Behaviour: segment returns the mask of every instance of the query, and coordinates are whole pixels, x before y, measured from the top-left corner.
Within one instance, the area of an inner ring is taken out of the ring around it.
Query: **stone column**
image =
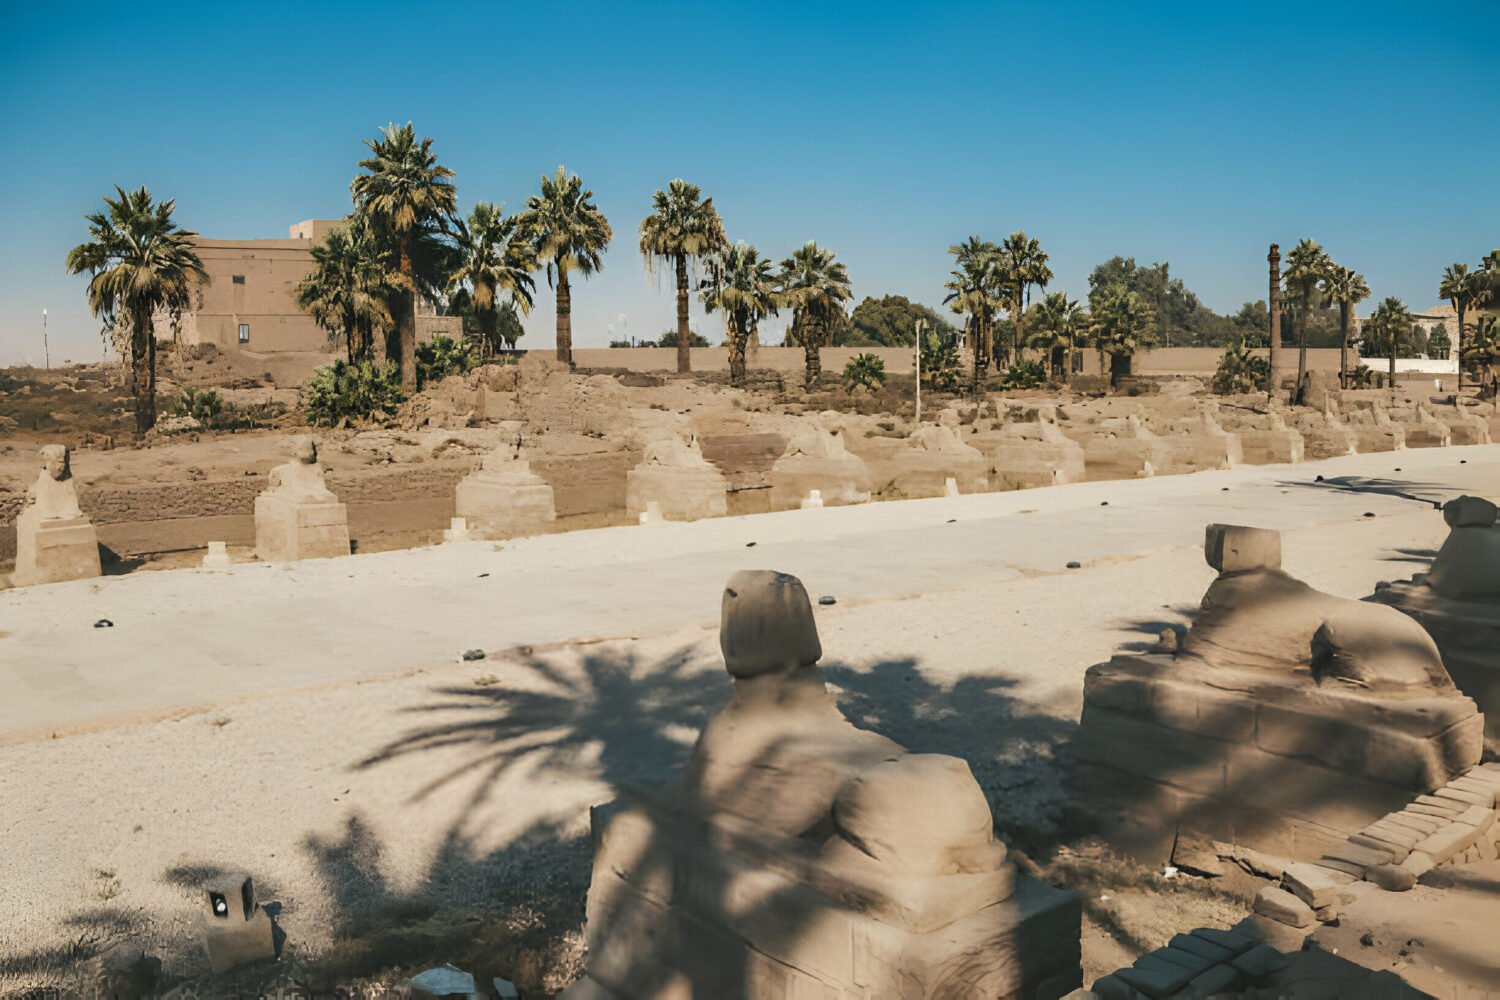
[[[1282,375],[1281,356],[1280,276],[1279,267],[1280,257],[1278,245],[1273,243],[1270,247],[1267,260],[1269,264],[1269,363],[1270,373],[1269,396],[1274,399],[1277,395]]]

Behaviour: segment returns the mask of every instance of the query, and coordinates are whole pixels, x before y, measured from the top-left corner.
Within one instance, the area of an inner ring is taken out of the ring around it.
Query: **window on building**
[[[238,340],[240,344],[248,343],[250,338],[250,329],[249,324],[239,324],[238,329]]]
[[[243,275],[237,274],[232,276],[232,283],[243,285],[245,282],[245,276]]]

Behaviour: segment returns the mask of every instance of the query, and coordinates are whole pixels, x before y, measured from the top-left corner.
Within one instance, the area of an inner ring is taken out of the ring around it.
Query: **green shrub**
[[[1361,363],[1348,374],[1348,384],[1350,388],[1359,389],[1368,389],[1374,381],[1374,373],[1370,367]]]
[[[1228,346],[1222,356],[1212,381],[1212,390],[1218,394],[1244,394],[1267,391],[1270,378],[1270,360],[1251,353],[1242,342]]]
[[[477,366],[481,359],[478,341],[466,339],[457,340],[444,336],[437,336],[417,347],[417,383],[419,389],[430,383],[438,382],[451,375],[466,373]]]
[[[1002,387],[1006,389],[1022,389],[1039,387],[1046,382],[1046,371],[1041,362],[1033,360],[1021,360],[1009,367],[1004,373],[1001,380]]]
[[[353,365],[341,359],[330,365],[317,369],[307,387],[305,406],[308,423],[317,426],[333,426],[345,419],[354,420],[368,418],[377,411],[393,412],[405,398],[401,390],[399,367],[393,363],[378,365],[370,361],[361,361]]]
[[[174,402],[172,412],[178,416],[190,417],[206,427],[213,427],[226,407],[214,389],[199,389],[190,386],[184,389],[181,395]]]
[[[935,391],[953,391],[959,388],[962,376],[962,363],[959,356],[959,350],[955,339],[937,332],[929,332],[924,335],[920,355],[922,388]]]
[[[855,389],[862,386],[872,392],[884,384],[886,377],[885,365],[880,357],[871,353],[862,353],[853,357],[846,363],[842,378],[846,390],[852,393]]]

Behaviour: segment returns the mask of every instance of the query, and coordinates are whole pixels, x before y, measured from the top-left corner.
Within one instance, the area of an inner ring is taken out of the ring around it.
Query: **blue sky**
[[[673,322],[671,289],[647,281],[635,234],[653,191],[680,175],[713,194],[731,234],[778,258],[814,238],[846,260],[858,296],[898,293],[938,306],[951,242],[1025,229],[1051,254],[1056,286],[1083,297],[1090,268],[1114,254],[1166,261],[1208,305],[1225,312],[1264,294],[1266,244],[1311,236],[1367,277],[1377,297],[1396,295],[1418,310],[1435,304],[1438,274],[1452,260],[1475,261],[1500,243],[1500,131],[1493,126],[1500,2],[1451,3],[913,4],[418,4],[0,3],[0,108],[5,130],[0,192],[0,365],[40,357],[40,313],[47,308],[54,358],[99,358],[99,332],[84,303],[85,278],[65,274],[63,255],[86,235],[82,218],[116,182],[177,199],[179,223],[213,237],[276,237],[301,218],[342,216],[363,141],[388,122],[412,120],[456,172],[462,208],[482,198],[517,208],[559,162],[585,178],[617,234],[602,273],[575,290],[575,343],[602,346],[623,313],[631,336],[656,336]],[[552,344],[552,297],[542,292],[522,346]],[[699,325],[717,343],[721,324],[715,316]]]

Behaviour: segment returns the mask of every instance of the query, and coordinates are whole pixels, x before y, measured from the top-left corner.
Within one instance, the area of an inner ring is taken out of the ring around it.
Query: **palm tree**
[[[606,218],[592,200],[593,192],[583,188],[579,176],[567,174],[565,167],[560,165],[554,177],[541,176],[541,194],[529,197],[521,224],[531,240],[538,260],[545,264],[549,284],[556,283],[556,352],[558,360],[572,364],[570,272],[575,270],[587,278],[602,267],[601,255],[612,239],[612,230]]]
[[[707,312],[724,311],[729,355],[730,384],[737,387],[743,385],[746,373],[746,348],[762,317],[776,314],[780,301],[773,261],[760,257],[754,247],[741,241],[708,260],[706,276],[702,284],[702,296]]]
[[[834,315],[852,295],[850,281],[844,264],[836,261],[834,252],[809,241],[781,263],[779,280],[782,302],[793,310],[793,321],[787,339],[801,345],[805,352],[805,390],[811,392],[821,379],[820,348],[832,336]]]
[[[135,399],[136,434],[145,435],[155,424],[156,351],[155,318],[160,312],[167,316],[175,339],[182,313],[190,307],[196,283],[209,280],[193,244],[197,233],[180,229],[172,220],[175,200],[155,201],[144,186],[128,193],[116,184],[117,197],[104,196],[106,211],[87,214],[90,240],[69,250],[65,263],[70,274],[91,273],[87,294],[91,311],[103,324],[103,332],[122,356],[130,359],[131,391]]]
[[[1100,352],[1111,356],[1110,373],[1112,385],[1116,383],[1120,375],[1129,374],[1130,360],[1139,349],[1153,344],[1156,319],[1155,311],[1147,301],[1138,294],[1118,285],[1104,288],[1097,294],[1090,320],[1090,334]]]
[[[1365,323],[1364,338],[1377,350],[1382,350],[1389,354],[1389,385],[1393,391],[1396,387],[1396,360],[1401,344],[1409,336],[1413,323],[1411,315],[1405,305],[1396,297],[1387,297]]]
[[[691,372],[689,314],[690,266],[698,260],[723,251],[728,246],[722,221],[711,198],[701,199],[701,188],[680,179],[670,181],[667,190],[658,190],[653,197],[653,213],[642,220],[639,228],[640,250],[646,261],[648,274],[657,260],[671,261],[675,269],[677,318],[677,370],[681,375]]]
[[[450,180],[455,172],[437,163],[430,137],[417,140],[411,122],[403,126],[387,125],[378,139],[365,141],[373,155],[358,164],[366,172],[355,177],[350,186],[358,210],[392,235],[396,241],[402,300],[396,312],[402,384],[409,392],[416,388],[416,313],[419,281],[414,264],[422,234],[443,226],[456,209],[456,191]]]
[[[1439,297],[1450,300],[1456,313],[1461,357],[1465,334],[1465,313],[1474,299],[1475,285],[1474,275],[1470,274],[1467,263],[1456,262],[1445,269],[1440,285]],[[1463,389],[1463,375],[1464,365],[1460,362],[1458,376],[1458,389]]]
[[[1014,346],[1018,352],[1025,343],[1024,313],[1029,301],[1029,289],[1033,284],[1043,289],[1054,276],[1046,264],[1050,256],[1042,250],[1038,241],[1029,237],[1022,231],[1014,232],[1002,242],[996,262],[998,284],[1008,292],[1009,298],[1007,305],[1014,328]]]
[[[1062,351],[1063,360],[1061,381],[1066,382],[1071,371],[1073,353],[1082,329],[1084,313],[1076,300],[1070,300],[1064,292],[1054,292],[1046,295],[1038,305],[1036,314],[1037,326],[1027,345],[1042,350],[1051,377],[1057,377],[1053,360],[1055,351]]]
[[[1350,268],[1330,262],[1331,266],[1323,280],[1322,294],[1330,301],[1337,303],[1340,309],[1340,386],[1347,385],[1348,367],[1347,353],[1351,338],[1350,323],[1353,306],[1369,297],[1371,291],[1364,277]]]
[[[973,351],[972,380],[976,392],[988,368],[992,354],[993,322],[994,313],[1002,301],[1001,290],[998,286],[996,262],[1000,250],[995,244],[971,235],[964,243],[950,246],[947,251],[955,257],[955,267],[944,287],[950,291],[943,300],[954,312],[966,316],[965,327]]]
[[[519,216],[504,217],[502,208],[489,202],[478,202],[466,220],[454,219],[452,239],[458,252],[458,265],[447,278],[450,289],[467,283],[469,301],[482,335],[485,352],[492,354],[500,348],[498,329],[499,306],[501,295],[508,296],[510,307],[528,315],[533,304],[534,281],[531,275],[538,265],[534,247],[521,231]]]
[[[1303,395],[1307,364],[1308,330],[1312,304],[1319,287],[1333,265],[1330,257],[1316,241],[1303,238],[1287,256],[1287,268],[1284,275],[1284,281],[1290,299],[1296,306],[1299,352],[1295,399],[1300,402]]]
[[[310,248],[315,268],[295,288],[297,306],[310,314],[316,323],[329,334],[332,342],[343,342],[349,362],[368,359],[375,352],[382,363],[385,359],[385,334],[395,322],[389,304],[400,293],[385,265],[385,257],[367,218],[355,213],[344,225],[331,230],[323,242]]]

